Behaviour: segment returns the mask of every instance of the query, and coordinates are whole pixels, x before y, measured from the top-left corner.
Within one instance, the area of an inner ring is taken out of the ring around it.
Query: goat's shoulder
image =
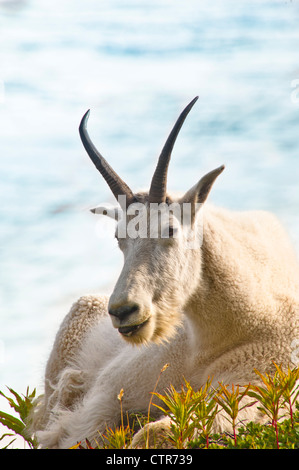
[[[216,206],[212,204],[206,204],[204,207],[204,214],[205,220],[210,221],[214,224],[228,226],[232,229],[238,228],[242,230],[250,231],[251,233],[255,233],[259,230],[265,230],[272,229],[273,225],[278,226],[282,229],[281,223],[280,222],[276,215],[271,212],[263,210],[243,210],[245,211],[234,210]]]
[[[237,245],[246,250],[253,247],[259,252],[269,253],[271,258],[276,253],[283,253],[284,258],[287,254],[294,255],[294,249],[291,243],[287,232],[277,217],[270,212],[264,211],[235,211],[219,208],[212,206],[207,206],[204,210],[204,232],[206,237],[212,237],[216,243],[221,242],[225,244],[232,245],[237,249]]]

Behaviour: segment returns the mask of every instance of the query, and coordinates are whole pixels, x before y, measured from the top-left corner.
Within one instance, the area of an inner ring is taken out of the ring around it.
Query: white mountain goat
[[[80,135],[87,153],[110,187],[115,197],[120,201],[121,209],[115,213],[117,221],[116,236],[124,258],[124,265],[111,297],[84,295],[73,306],[60,327],[45,371],[45,393],[35,411],[34,429],[41,446],[49,448],[67,448],[85,439],[100,441],[98,433],[120,423],[120,405],[117,397],[123,388],[123,413],[140,412],[147,413],[150,399],[160,372],[165,364],[170,365],[160,376],[157,391],[162,393],[171,385],[180,390],[185,378],[197,389],[210,378],[216,387],[221,380],[226,384],[246,384],[255,382],[257,378],[254,369],[271,372],[274,361],[283,366],[291,364],[292,348],[298,336],[299,284],[299,271],[295,254],[284,231],[274,216],[264,212],[233,212],[204,205],[213,184],[225,166],[210,172],[182,196],[166,194],[167,169],[176,138],[187,115],[197,99],[196,97],[182,112],[170,134],[160,156],[148,193],[133,193],[95,148],[88,135],[86,128],[89,111],[85,114],[80,125]],[[161,419],[157,407],[150,407],[155,420],[150,426],[150,435],[158,435],[168,427],[168,418]],[[259,420],[259,415],[256,406],[243,409],[239,419]],[[220,413],[215,420],[215,430],[227,430],[228,421]],[[143,429],[135,435],[133,445],[142,446]],[[106,214],[113,216],[115,212],[106,208]],[[105,214],[104,207],[93,210]]]

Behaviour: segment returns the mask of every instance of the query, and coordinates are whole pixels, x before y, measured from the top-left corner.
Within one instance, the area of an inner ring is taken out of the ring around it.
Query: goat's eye
[[[169,238],[173,238],[174,236],[175,230],[173,226],[169,226]]]
[[[164,232],[163,230],[162,238],[165,239],[171,239],[176,238],[177,233],[178,231],[177,227],[170,225],[169,227],[165,228]]]

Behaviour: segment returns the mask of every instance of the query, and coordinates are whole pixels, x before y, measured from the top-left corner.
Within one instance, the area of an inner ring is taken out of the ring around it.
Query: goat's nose
[[[128,305],[123,305],[117,308],[109,308],[109,314],[116,317],[121,321],[123,321],[127,319],[131,314],[136,312],[139,310],[139,306],[136,304],[132,304]]]

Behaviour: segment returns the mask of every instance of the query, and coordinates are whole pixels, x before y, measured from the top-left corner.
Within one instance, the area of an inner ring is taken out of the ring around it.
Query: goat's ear
[[[198,183],[196,184],[180,199],[180,203],[196,203],[203,204],[206,200],[213,185],[217,177],[221,174],[225,167],[224,165],[223,165],[208,173],[200,179]]]
[[[90,209],[90,213],[91,212],[95,214],[107,216],[117,221],[120,219],[122,210],[121,210],[119,206],[110,205],[106,204],[107,205],[100,205]]]

